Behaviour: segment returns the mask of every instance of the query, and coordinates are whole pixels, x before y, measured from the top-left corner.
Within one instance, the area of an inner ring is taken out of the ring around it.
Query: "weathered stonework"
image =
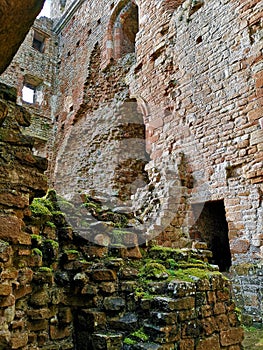
[[[34,24],[10,65],[0,79],[1,82],[13,87],[17,88],[17,103],[27,109],[32,114],[32,121],[31,126],[24,133],[35,138],[35,153],[42,156],[46,157],[51,150],[47,148],[47,142],[50,138],[52,134],[52,123],[55,118],[54,111],[54,105],[56,98],[54,91],[54,81],[57,59],[56,60],[57,48],[56,35],[52,32],[53,24],[53,20],[43,17],[35,20]],[[29,103],[23,99],[23,89],[25,85],[35,89],[34,93],[33,101]]]
[[[260,2],[205,1],[123,1],[116,3],[68,1],[62,6],[59,1],[53,3],[55,30],[59,37],[60,69],[57,78],[57,91],[60,91],[57,105],[58,129],[50,171],[52,183],[61,194],[72,199],[79,191],[97,196],[134,212],[137,219],[144,223],[144,231],[149,240],[154,239],[164,246],[185,247],[191,245],[191,240],[205,240],[214,254],[214,262],[220,265],[221,271],[227,271],[230,267],[245,262],[258,264],[262,259],[262,109],[261,101],[262,81],[262,39],[262,6]],[[115,142],[114,136],[116,113],[130,100],[137,104],[145,126],[145,150],[134,148],[137,138],[133,133]],[[146,163],[146,175],[142,168],[131,176],[132,198],[121,197],[122,189],[127,187],[127,170],[138,157]],[[134,44],[136,62],[131,67],[127,64]],[[130,150],[123,153],[122,145]],[[123,66],[123,73],[119,72],[119,66]],[[113,77],[114,68],[118,75]]]
[[[5,101],[0,109],[4,121],[1,141],[5,141],[4,154],[3,188],[10,188],[9,192],[0,196],[3,209],[0,237],[3,241],[1,257],[3,265],[1,310],[3,318],[1,343],[11,349],[124,349],[128,350],[149,349],[169,350],[171,346],[181,349],[242,349],[242,332],[228,281],[211,266],[205,265],[208,261],[215,264],[231,278],[237,304],[254,322],[262,323],[262,145],[263,141],[262,86],[262,2],[257,0],[234,1],[230,0],[178,1],[157,0],[89,1],[52,1],[53,22],[47,19],[37,20],[23,47],[2,81],[19,88],[17,102],[21,104],[22,82],[26,75],[40,77],[45,84],[44,99],[36,106],[28,106],[36,123],[33,130],[45,131],[42,125],[54,123],[48,171],[50,186],[68,201],[57,207],[54,193],[43,200],[45,204],[28,210],[29,198],[47,186],[36,168],[45,169],[45,163],[32,155],[32,140],[20,132],[17,125],[29,126],[24,108],[15,106],[16,96],[12,95],[11,104],[16,113],[11,124],[7,124]],[[40,53],[31,48],[34,27],[49,37],[49,52]],[[196,276],[190,281],[174,274],[181,269],[189,271],[188,279],[195,267],[209,269],[205,276]],[[144,281],[149,259],[153,259],[154,269]],[[150,247],[156,244],[166,247],[162,250]],[[3,92],[3,99],[10,99],[10,93]],[[125,214],[125,226],[119,218]]]
[[[18,3],[14,0],[10,0],[7,2],[2,2],[0,7],[1,11],[1,23],[2,27],[6,30],[2,30],[0,36],[0,44],[1,48],[0,59],[0,74],[7,68],[20,46],[33,23],[36,17],[42,9],[45,0],[27,0],[22,3]]]

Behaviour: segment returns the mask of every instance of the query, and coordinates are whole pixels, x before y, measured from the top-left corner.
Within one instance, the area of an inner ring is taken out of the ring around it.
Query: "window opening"
[[[29,85],[24,85],[23,89],[22,90],[22,97],[23,101],[28,103],[33,104],[36,102],[36,88]]]
[[[36,31],[34,31],[34,35],[33,40],[32,47],[41,53],[44,53],[45,49],[45,43],[46,37],[38,32]]]
[[[129,53],[135,52],[136,35],[139,30],[139,19],[138,6],[133,3],[129,3],[121,12],[115,24],[114,32],[115,50],[115,58],[119,58]]]
[[[206,242],[209,249],[213,252],[213,257],[211,262],[219,266],[219,270],[222,272],[228,271],[231,265],[231,256],[228,233],[228,224],[226,220],[225,209],[223,200],[214,201],[198,204],[191,205],[195,218],[197,218],[195,224],[191,229],[191,237],[196,239],[200,239]]]

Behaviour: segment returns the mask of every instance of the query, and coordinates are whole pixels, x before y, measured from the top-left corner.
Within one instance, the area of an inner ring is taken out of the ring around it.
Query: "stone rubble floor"
[[[245,350],[258,350],[263,349],[263,329],[260,329],[250,328],[246,330],[245,331],[245,338],[243,344]]]

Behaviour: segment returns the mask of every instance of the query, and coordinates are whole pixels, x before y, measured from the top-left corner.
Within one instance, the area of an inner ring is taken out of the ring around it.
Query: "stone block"
[[[204,318],[206,319],[201,320],[202,331],[204,332],[206,336],[208,336],[214,333],[217,329],[217,324],[215,318],[211,317]]]
[[[71,331],[70,327],[66,326],[67,327],[62,327],[54,325],[50,325],[50,338],[53,340],[57,340],[66,338],[70,336],[71,335]]]
[[[198,338],[200,335],[202,329],[202,325],[200,320],[196,319],[189,321],[188,322],[183,324],[182,327],[182,338]]]
[[[39,319],[35,320],[34,320],[30,322],[28,322],[28,327],[29,331],[34,332],[43,330],[47,330],[48,328],[48,320],[44,319],[38,320]]]
[[[191,309],[195,307],[195,298],[193,297],[186,297],[178,299],[173,299],[165,297],[158,297],[153,299],[153,306],[159,310],[162,311],[172,311],[177,310],[175,311]]]
[[[12,290],[12,287],[10,285],[6,284],[1,284],[0,287],[0,296],[9,296],[7,295],[11,294]]]
[[[10,340],[11,348],[14,349],[19,349],[27,345],[28,341],[28,333],[26,332],[20,332],[12,335]]]
[[[23,224],[22,220],[15,216],[5,216],[1,215],[0,218],[0,239],[7,241],[13,244],[31,245],[31,237],[29,234],[22,232],[21,228]]]
[[[73,318],[72,311],[71,313],[71,308],[67,307],[63,308],[60,308],[58,312],[58,318],[59,324],[68,324],[72,322]]]
[[[195,343],[193,339],[184,339],[179,342],[179,346],[180,350],[194,350],[195,348]]]
[[[32,286],[30,285],[23,285],[20,287],[17,288],[19,289],[14,290],[14,294],[17,300],[23,298],[23,297],[32,293]]]
[[[92,336],[92,341],[93,349],[96,350],[121,350],[122,348],[122,335],[120,334],[108,334],[110,333],[105,334],[97,333]]]
[[[124,299],[120,297],[115,297],[111,296],[113,297],[107,297],[105,298],[103,303],[106,310],[113,311],[118,311],[123,310],[126,304],[125,299]]]
[[[263,130],[259,129],[260,130],[257,130],[251,133],[251,137],[250,142],[251,146],[259,144],[263,142]]]
[[[130,293],[134,292],[137,287],[137,285],[138,285],[136,281],[123,281],[121,284],[121,291],[128,292],[126,293]]]
[[[138,327],[138,317],[136,314],[132,313],[127,313],[123,315],[125,316],[120,317],[110,318],[108,319],[108,323],[111,329],[113,329],[117,331],[135,331]]]
[[[31,310],[27,310],[27,314],[30,319],[34,320],[38,320],[47,319],[51,317],[51,314],[50,309],[46,308],[42,308],[42,309]]]
[[[15,304],[16,299],[14,295],[12,294],[11,294],[7,296],[3,296],[0,301],[0,307],[9,307]]]
[[[79,312],[78,317],[78,322],[80,329],[86,330],[90,332],[90,333],[95,332],[101,331],[106,329],[106,314],[103,312],[98,311],[94,310],[84,309]]]
[[[179,329],[177,325],[161,326],[156,326],[148,324],[145,324],[145,330],[146,334],[150,337],[150,340],[157,343],[164,344],[178,341],[180,338],[180,334]]]
[[[102,292],[106,293],[111,294],[115,292],[117,288],[117,284],[112,282],[104,282],[100,283],[99,287]]]
[[[35,292],[31,295],[30,302],[30,304],[34,305],[38,307],[45,306],[50,302],[50,297],[46,289],[42,289],[44,290],[40,290]]]
[[[232,254],[242,254],[247,253],[248,250],[250,246],[250,241],[246,239],[235,239],[230,241],[230,249]]]
[[[96,281],[115,281],[117,278],[116,272],[114,270],[104,269],[100,269],[102,270],[97,270],[93,271],[92,276],[92,278]]]
[[[222,346],[229,346],[241,343],[243,341],[244,337],[244,331],[241,327],[239,328],[232,328],[226,331],[221,331],[220,334],[220,342]]]
[[[211,337],[205,338],[200,338],[196,347],[196,350],[208,350],[206,349],[220,350],[221,348],[221,346],[219,340],[219,336],[217,335],[212,335]]]
[[[215,315],[224,314],[226,310],[225,307],[224,303],[220,302],[216,303],[215,302],[214,309],[214,313]]]
[[[152,322],[156,325],[173,325],[177,323],[177,313],[173,312],[168,313],[162,312],[158,312],[152,311],[150,314],[150,318]]]
[[[131,279],[135,279],[137,278],[139,273],[138,269],[128,266],[124,266],[121,271],[121,278],[123,279],[127,279],[127,280]]]

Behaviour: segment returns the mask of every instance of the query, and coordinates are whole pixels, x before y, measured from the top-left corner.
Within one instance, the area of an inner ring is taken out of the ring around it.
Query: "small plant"
[[[59,243],[53,240],[49,239],[45,241],[45,244],[50,244],[51,245],[53,249],[58,249],[59,247]]]

